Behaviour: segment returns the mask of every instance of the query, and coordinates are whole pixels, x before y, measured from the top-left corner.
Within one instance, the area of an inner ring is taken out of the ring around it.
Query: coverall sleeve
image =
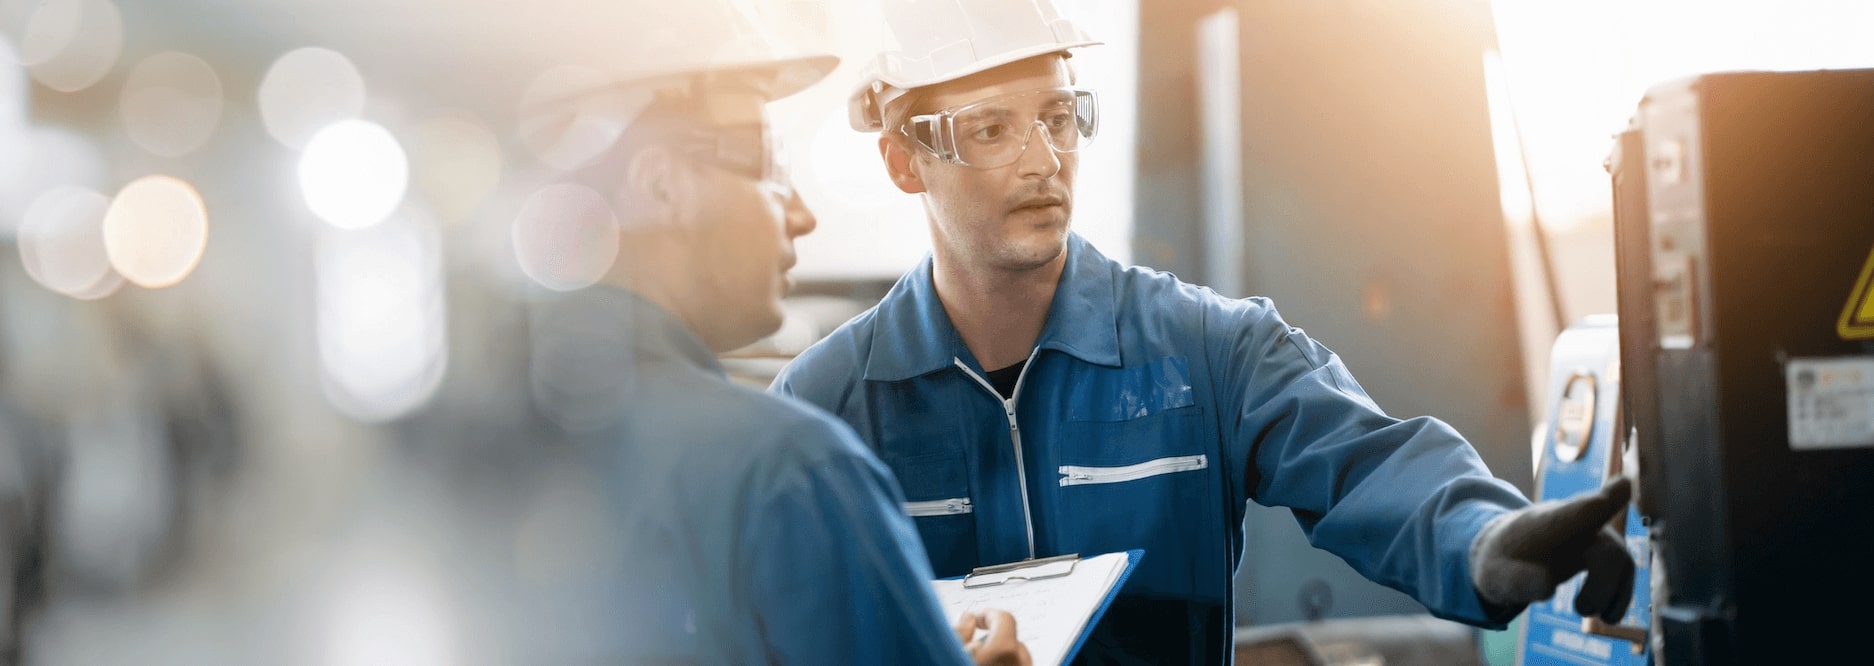
[[[771,664],[970,664],[942,612],[930,583],[932,574],[910,519],[902,513],[902,494],[885,468],[848,433],[828,421],[817,420],[791,436],[842,440],[829,455],[811,456],[802,463],[784,467],[760,484],[747,524],[737,570],[751,577],[747,583]]]
[[[1437,616],[1481,626],[1502,627],[1511,617],[1479,600],[1469,577],[1469,548],[1475,535],[1488,520],[1529,503],[1516,488],[1492,475],[1471,445],[1446,423],[1426,416],[1402,420],[1386,415],[1360,387],[1336,355],[1282,320],[1266,299],[1245,299],[1211,314],[1212,371],[1221,379],[1225,410],[1234,410],[1234,424],[1225,423],[1225,451],[1250,499],[1264,505],[1290,508],[1312,544],[1339,556],[1365,577],[1413,596]]]

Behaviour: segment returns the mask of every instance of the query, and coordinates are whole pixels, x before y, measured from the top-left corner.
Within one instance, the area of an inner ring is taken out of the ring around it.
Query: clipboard
[[[967,575],[932,581],[948,620],[963,612],[997,608],[1010,612],[1016,618],[1018,636],[1028,648],[1036,666],[1067,664],[1075,657],[1143,557],[1142,548],[1084,558],[1073,554],[979,567]]]
[[[1011,581],[1028,580],[1041,580],[1071,575],[1081,557],[1076,553],[1057,556],[974,568],[971,573],[962,578],[964,589],[972,589],[1000,585]]]

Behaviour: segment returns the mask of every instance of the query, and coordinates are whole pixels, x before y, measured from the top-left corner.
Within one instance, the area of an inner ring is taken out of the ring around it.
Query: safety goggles
[[[692,159],[753,180],[764,189],[773,190],[783,199],[790,197],[793,190],[781,168],[777,150],[770,132],[764,125],[749,124],[693,130],[686,136],[673,140],[672,145]]]
[[[1050,148],[1057,152],[1072,152],[1091,141],[1098,129],[1097,99],[1093,90],[1073,87],[1059,87],[1011,93],[910,118],[901,132],[944,161],[980,169],[993,169],[1015,163],[1025,151],[1036,129],[1040,129]]]

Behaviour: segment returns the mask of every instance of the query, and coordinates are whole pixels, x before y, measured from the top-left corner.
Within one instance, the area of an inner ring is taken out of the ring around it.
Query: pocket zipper
[[[1059,466],[1060,486],[1113,483],[1135,480],[1157,475],[1186,471],[1200,470],[1208,467],[1207,455],[1168,457],[1136,464],[1116,467]]]
[[[973,507],[969,498],[953,498],[938,500],[905,502],[903,506],[906,513],[912,517],[921,517],[966,514],[973,512]]]

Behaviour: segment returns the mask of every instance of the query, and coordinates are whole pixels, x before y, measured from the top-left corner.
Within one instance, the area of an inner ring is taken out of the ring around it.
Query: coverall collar
[[[602,290],[610,298],[616,299],[626,307],[630,323],[631,343],[639,354],[671,359],[701,368],[712,374],[726,377],[726,370],[715,354],[697,334],[675,316],[644,297],[627,289],[595,286],[592,290]]]
[[[936,293],[932,269],[932,256],[928,254],[920,264],[898,282],[878,306],[872,338],[873,353],[868,355],[864,378],[871,381],[901,381],[953,366],[953,359],[969,356]],[[1120,366],[1113,276],[1110,261],[1077,233],[1068,234],[1066,263],[1036,348],[1057,350],[1088,363],[1112,367]]]

